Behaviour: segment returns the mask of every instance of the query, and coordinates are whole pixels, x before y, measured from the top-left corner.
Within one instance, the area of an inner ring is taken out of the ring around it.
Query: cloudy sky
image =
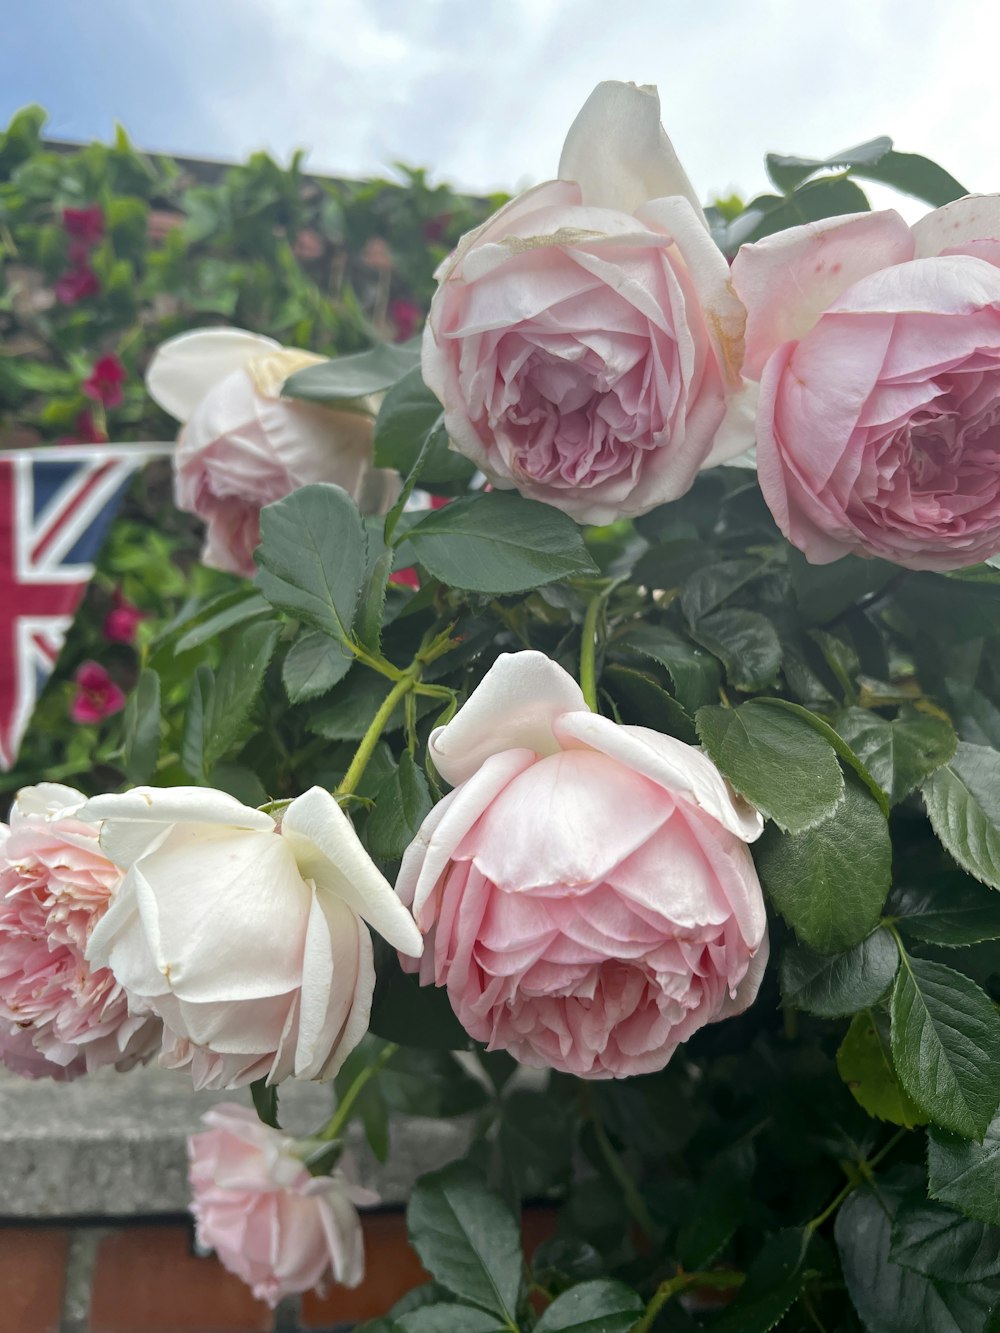
[[[821,156],[887,132],[899,148],[935,157],[972,190],[1000,190],[1000,85],[995,66],[1000,34],[998,0],[845,0],[831,5],[787,0],[393,0],[7,0],[0,50],[0,122],[27,101],[41,102],[50,112],[49,133],[65,138],[107,137],[118,119],[142,148],[233,159],[262,146],[282,158],[302,145],[313,168],[354,177],[385,172],[395,160],[431,167],[436,176],[475,190],[514,188],[553,175],[565,129],[595,83],[612,77],[659,85],[665,125],[701,194],[764,189],[762,158],[766,150]]]

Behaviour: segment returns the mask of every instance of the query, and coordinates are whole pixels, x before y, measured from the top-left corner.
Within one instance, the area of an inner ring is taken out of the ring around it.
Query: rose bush
[[[660,124],[656,89],[604,82],[591,96],[567,134],[557,178],[519,196],[462,241],[437,274],[439,280],[423,342],[423,375],[445,408],[445,423],[454,447],[474,460],[493,484],[557,506],[581,522],[603,523],[622,515],[637,515],[686,492],[700,468],[743,450],[752,442],[737,432],[718,435],[730,397],[739,386],[744,310],[731,287],[727,263],[710,235],[696,196]]]
[[[933,211],[910,228],[894,210],[840,218],[789,229],[741,250],[733,265],[733,281],[748,306],[746,373],[760,377],[757,443],[760,487],[783,533],[815,563],[827,563],[851,552],[887,559],[907,568],[949,570],[978,562],[1000,550],[1000,196],[970,196]]]
[[[238,329],[207,329],[179,335],[158,348],[145,377],[150,397],[183,424],[175,455],[175,497],[178,506],[203,518],[207,528],[202,560],[207,565],[251,578],[254,572],[253,552],[259,541],[259,509],[306,484],[321,481],[337,483],[354,496],[365,513],[385,513],[397,496],[400,482],[395,472],[372,467],[372,404],[358,403],[342,411],[280,399],[281,383],[295,370],[324,361],[322,357],[282,347],[272,340]]]
[[[81,810],[81,818],[100,822],[101,849],[126,874],[107,912],[90,937],[86,954],[92,967],[107,968],[128,993],[133,1010],[154,1014],[164,1022],[163,1065],[189,1069],[196,1088],[234,1088],[258,1079],[330,1078],[367,1029],[374,979],[368,922],[396,947],[419,955],[422,943],[410,917],[361,846],[350,822],[327,792],[314,788],[290,803],[277,820],[220,792],[191,788],[164,790],[138,788],[124,795],[95,797]]]
[[[282,1297],[320,1287],[327,1278],[349,1287],[358,1286],[364,1275],[364,1256],[360,1221],[355,1205],[375,1203],[375,1195],[348,1183],[342,1171],[312,1177],[296,1153],[296,1140],[261,1123],[253,1111],[234,1104],[221,1104],[204,1114],[205,1130],[189,1137],[190,1178],[199,1244],[214,1249],[225,1266],[250,1286],[256,1296],[274,1307]]]
[[[698,1027],[744,1010],[756,994],[767,956],[766,919],[760,885],[746,844],[759,836],[764,825],[757,812],[729,791],[717,770],[697,749],[643,727],[623,727],[591,713],[576,682],[541,653],[501,655],[453,721],[431,733],[428,751],[437,769],[456,789],[430,813],[404,857],[396,887],[426,938],[420,981],[446,986],[455,1013],[473,1039],[510,1052],[524,1063],[587,1077],[625,1077],[661,1068]]]

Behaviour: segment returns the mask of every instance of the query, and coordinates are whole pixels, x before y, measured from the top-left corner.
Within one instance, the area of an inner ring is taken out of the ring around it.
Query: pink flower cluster
[[[160,1038],[158,1021],[129,1015],[126,993],[108,969],[92,969],[84,959],[89,937],[108,905],[122,872],[100,852],[96,826],[76,818],[85,798],[72,789],[51,783],[19,792],[8,827],[0,824],[0,1059],[7,1067],[30,1077],[72,1078],[110,1064],[124,1069],[156,1052]]]

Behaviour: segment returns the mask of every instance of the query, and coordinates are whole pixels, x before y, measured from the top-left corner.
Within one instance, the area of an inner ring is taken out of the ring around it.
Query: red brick
[[[323,1329],[335,1324],[369,1319],[383,1314],[407,1292],[430,1279],[408,1242],[405,1218],[402,1213],[376,1213],[363,1216],[366,1268],[364,1281],[359,1287],[352,1289],[333,1285],[324,1299],[311,1292],[303,1298],[302,1321],[305,1329]]]
[[[104,1238],[98,1252],[92,1294],[90,1333],[266,1333],[273,1328],[273,1315],[265,1304],[254,1299],[248,1287],[227,1271],[213,1258],[199,1258],[190,1251],[190,1229],[181,1225],[165,1227],[142,1227],[123,1229]]]
[[[0,1313],[5,1327],[17,1333],[58,1333],[63,1303],[69,1233],[60,1229],[0,1228]]]

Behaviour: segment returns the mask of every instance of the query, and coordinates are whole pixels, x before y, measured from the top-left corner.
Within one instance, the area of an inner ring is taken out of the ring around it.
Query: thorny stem
[[[334,793],[337,798],[353,793],[361,778],[383,732],[398,704],[415,686],[419,667],[415,667],[406,672],[394,685],[379,708],[360,743],[347,771]]]
[[[649,1333],[661,1309],[673,1296],[693,1287],[706,1287],[718,1290],[729,1290],[741,1286],[745,1279],[744,1273],[733,1271],[707,1271],[703,1272],[682,1272],[660,1284],[647,1306],[643,1314],[633,1327],[630,1333]]]
[[[595,713],[599,711],[596,686],[596,652],[598,627],[609,597],[621,580],[615,580],[594,594],[587,606],[581,634],[580,661],[579,677],[581,689],[589,708]]]
[[[806,1224],[805,1230],[811,1235],[832,1216],[851,1193],[870,1175],[871,1171],[889,1154],[908,1132],[905,1128],[900,1128],[881,1149],[870,1158],[857,1164],[856,1175],[845,1184],[828,1206]]]
[[[355,1102],[367,1083],[378,1074],[385,1065],[399,1049],[397,1043],[388,1043],[372,1063],[364,1068],[355,1079],[338,1105],[334,1114],[326,1125],[315,1137],[324,1141],[335,1140],[341,1136]]]

